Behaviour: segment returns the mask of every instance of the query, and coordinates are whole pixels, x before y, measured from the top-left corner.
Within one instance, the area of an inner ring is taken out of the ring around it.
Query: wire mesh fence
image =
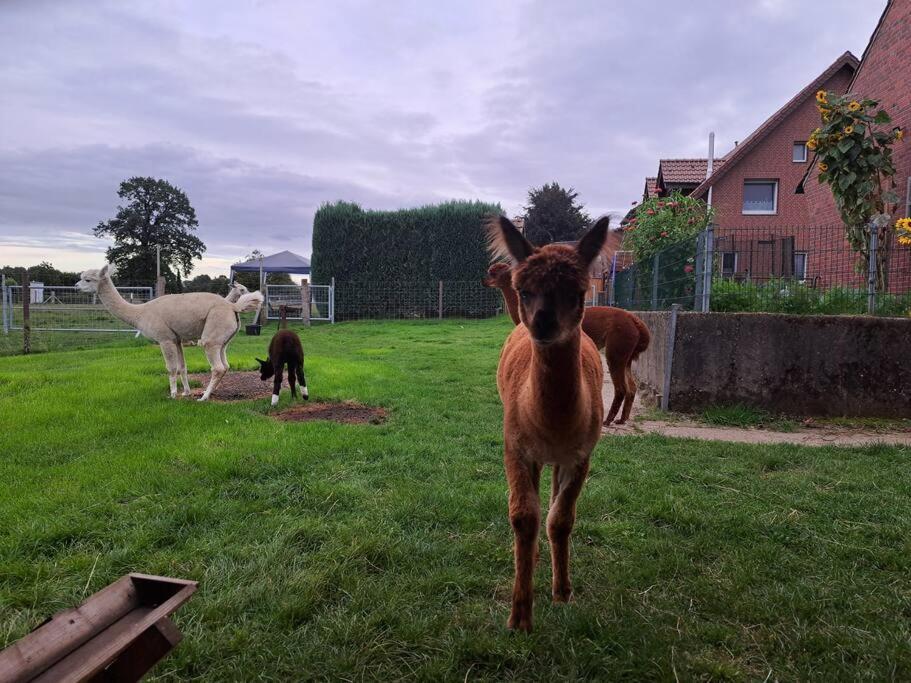
[[[630,263],[612,277],[613,288],[611,300],[614,306],[635,310],[665,310],[678,303],[685,310],[701,310],[704,280],[703,258],[696,257],[704,255],[705,232],[696,237],[674,244],[658,252],[648,259]]]
[[[135,332],[134,328],[115,317],[108,311],[95,294],[84,293],[71,286],[47,286],[35,284],[28,289],[30,326],[33,331],[73,332]],[[21,285],[4,287],[3,330],[21,330],[24,323],[24,291]],[[148,302],[153,298],[154,290],[149,286],[130,286],[116,288],[127,303],[138,304]]]
[[[870,314],[902,317],[911,313],[911,249],[888,240],[884,244],[871,235],[856,250],[846,240],[842,226],[805,226],[792,228],[716,228],[705,231],[696,237],[670,246],[644,261],[632,262],[628,255],[616,260],[611,276],[610,299],[614,305],[635,310],[665,310],[678,303],[685,310],[709,310],[719,312],[772,312],[806,314]]]
[[[462,318],[484,318],[493,316],[503,311],[503,302],[499,291],[484,287],[479,280],[460,281],[392,282],[370,281],[363,282],[351,281],[335,283],[334,296],[335,321],[344,321],[368,319],[425,319],[457,317]]]

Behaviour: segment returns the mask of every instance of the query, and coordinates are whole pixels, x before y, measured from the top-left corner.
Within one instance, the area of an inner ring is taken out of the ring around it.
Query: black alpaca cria
[[[288,380],[292,396],[297,396],[295,381],[299,381],[301,390],[300,395],[305,400],[309,398],[304,371],[304,354],[299,337],[293,330],[281,329],[271,339],[268,352],[268,360],[256,359],[260,363],[261,377],[264,381],[274,376],[273,391],[270,405],[275,406],[278,402],[284,368],[287,364]]]

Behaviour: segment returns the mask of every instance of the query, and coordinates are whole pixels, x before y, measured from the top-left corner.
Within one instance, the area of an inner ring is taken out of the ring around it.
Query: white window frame
[[[729,276],[733,277],[738,271],[738,251],[722,251],[721,254],[720,270],[723,277],[725,276]],[[733,255],[734,263],[732,271],[726,271],[724,267],[724,257],[730,254]]]
[[[805,142],[795,141],[792,146],[792,163],[806,163],[808,159],[808,150]],[[799,159],[794,159],[794,148],[799,145],[803,147],[803,158],[798,160]]]
[[[752,179],[748,180],[744,180],[743,186],[751,184],[773,184],[773,209],[770,211],[759,210],[753,211],[743,209],[743,196],[742,199],[742,215],[777,215],[778,203],[778,197],[779,181],[776,179]]]
[[[799,255],[803,256],[803,260],[804,264],[803,271],[799,277],[796,271],[796,267],[794,268],[795,272],[794,275],[796,279],[800,282],[804,282],[807,280],[807,276],[809,269],[809,256],[807,251],[793,251],[794,258]],[[796,266],[795,262],[792,266]]]

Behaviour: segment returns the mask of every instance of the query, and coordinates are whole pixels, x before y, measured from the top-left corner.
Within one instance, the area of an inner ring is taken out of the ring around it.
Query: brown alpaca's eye
[[[519,293],[520,299],[521,299],[523,303],[527,303],[531,298],[531,295],[527,292],[523,290],[520,290]]]

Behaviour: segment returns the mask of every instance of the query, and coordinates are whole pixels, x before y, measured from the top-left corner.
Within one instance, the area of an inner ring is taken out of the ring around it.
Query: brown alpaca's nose
[[[555,310],[546,309],[535,312],[530,331],[535,339],[542,341],[548,341],[556,337],[559,327]]]

